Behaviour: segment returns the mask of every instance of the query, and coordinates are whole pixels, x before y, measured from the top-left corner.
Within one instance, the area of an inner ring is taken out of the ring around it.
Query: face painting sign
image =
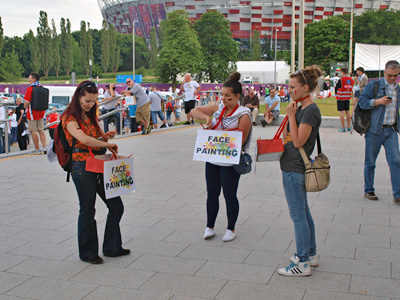
[[[231,131],[209,130],[205,130],[199,129],[197,135],[193,156],[193,160],[215,163],[239,164],[242,145],[242,131]]]
[[[114,198],[115,197],[125,195],[136,191],[135,186],[135,182],[133,174],[133,157],[111,160],[104,162],[104,184],[106,199]]]

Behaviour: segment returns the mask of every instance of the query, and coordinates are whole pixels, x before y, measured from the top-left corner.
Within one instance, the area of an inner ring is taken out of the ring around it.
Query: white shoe
[[[215,236],[215,230],[208,227],[206,227],[204,234],[204,239],[208,239],[214,236]]]
[[[300,258],[296,256],[295,255],[294,261],[292,261],[290,265],[288,267],[279,269],[278,272],[280,275],[287,276],[307,276],[311,275],[311,267],[309,263],[309,261],[305,262],[300,262]]]
[[[42,152],[42,150],[38,149],[34,149],[32,152],[32,154],[41,154]]]
[[[225,234],[222,240],[225,242],[228,242],[234,240],[236,236],[236,233],[228,229]]]
[[[315,267],[319,266],[319,255],[315,254],[317,255],[311,256],[309,258],[309,263],[311,267]],[[290,257],[290,261],[293,262],[295,261],[295,257],[297,257],[297,256],[295,253],[294,256]]]
[[[45,154],[47,154],[48,150],[46,147],[44,147],[42,152]]]

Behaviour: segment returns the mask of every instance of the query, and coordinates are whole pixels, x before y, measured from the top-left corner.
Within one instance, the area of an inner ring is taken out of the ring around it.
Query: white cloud
[[[70,19],[71,23],[72,31],[80,30],[80,22],[83,20],[90,23],[92,29],[101,29],[103,19],[98,4],[96,0],[36,0],[34,1],[20,0],[9,1],[5,0],[0,0],[1,4],[1,9],[0,14],[5,36],[19,36],[21,37],[31,29],[34,33],[36,35],[39,17],[39,12],[42,10],[47,12],[50,26],[51,26],[51,19],[54,19],[57,27],[57,32],[60,33],[59,27],[61,18]]]

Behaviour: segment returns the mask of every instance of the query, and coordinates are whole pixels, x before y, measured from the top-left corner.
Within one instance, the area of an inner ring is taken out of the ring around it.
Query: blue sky
[[[91,28],[97,29],[101,29],[102,20],[102,16],[98,5],[97,0],[36,0],[32,1],[26,0],[0,0],[0,15],[5,36],[19,36],[21,37],[31,29],[36,36],[39,17],[39,13],[42,9],[47,12],[50,26],[51,26],[51,19],[55,20],[58,34],[60,31],[60,21],[62,17],[71,19],[72,31],[79,30],[81,20],[91,23]]]

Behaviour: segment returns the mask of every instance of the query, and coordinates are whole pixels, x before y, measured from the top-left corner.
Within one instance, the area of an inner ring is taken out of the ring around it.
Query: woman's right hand
[[[206,128],[212,128],[212,121],[210,117],[208,115],[206,118]]]
[[[118,145],[114,144],[107,143],[110,145],[108,146],[107,147],[107,148],[110,152],[118,154]]]

